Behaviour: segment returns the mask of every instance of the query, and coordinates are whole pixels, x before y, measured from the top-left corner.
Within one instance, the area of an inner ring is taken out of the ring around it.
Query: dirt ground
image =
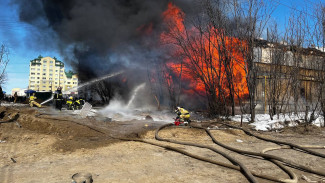
[[[233,182],[248,182],[240,172],[191,158],[182,154],[159,147],[139,142],[118,140],[114,137],[140,138],[153,142],[178,147],[191,153],[218,161],[229,163],[225,158],[211,151],[194,147],[178,145],[155,140],[154,133],[156,128],[166,123],[150,121],[137,121],[113,122],[100,116],[83,119],[70,111],[56,111],[48,107],[38,109],[25,106],[13,106],[9,107],[0,107],[0,121],[4,121],[19,113],[18,121],[21,126],[20,129],[16,123],[0,123],[0,183],[14,183],[18,182],[29,183],[56,183],[71,182],[71,176],[78,172],[88,172],[92,174],[95,183],[120,182],[178,182],[203,183],[216,182],[224,183]],[[163,137],[181,141],[192,142],[213,146],[241,161],[252,171],[278,177],[289,178],[279,168],[267,161],[237,154],[224,149],[214,144],[204,131],[187,127],[171,127],[164,130],[159,134]],[[318,145],[325,146],[325,129],[313,127],[297,127],[283,130],[280,132],[253,132],[259,135],[270,138],[302,145]],[[278,145],[260,140],[245,134],[241,130],[229,129],[223,129],[221,125],[218,130],[211,130],[217,140],[230,146],[245,150],[260,152],[267,147],[277,147]],[[267,152],[282,157],[315,169],[325,171],[325,159],[293,150],[286,149]],[[308,182],[302,177],[307,177],[311,181],[325,182],[325,178],[298,170],[292,169],[298,177],[300,182]],[[215,123],[203,122],[198,125],[206,127],[215,127]],[[325,154],[325,149],[314,150]],[[259,178],[258,182],[270,182]]]

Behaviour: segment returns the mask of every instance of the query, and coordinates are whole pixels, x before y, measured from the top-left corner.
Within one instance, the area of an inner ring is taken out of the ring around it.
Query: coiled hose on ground
[[[196,159],[218,165],[240,171],[246,177],[248,181],[253,183],[257,182],[256,177],[268,180],[277,182],[290,183],[296,183],[298,180],[297,176],[289,169],[286,166],[292,167],[300,170],[312,173],[323,176],[325,176],[325,172],[321,171],[314,170],[310,168],[282,158],[273,155],[265,154],[265,152],[272,150],[282,149],[286,147],[265,149],[262,153],[251,152],[238,149],[228,146],[219,142],[214,138],[209,129],[204,128],[196,126],[190,126],[193,128],[204,130],[210,137],[214,143],[228,150],[244,155],[262,158],[271,162],[278,166],[281,169],[290,177],[290,179],[278,178],[267,175],[259,174],[255,172],[251,171],[243,164],[239,161],[233,158],[227,154],[215,148],[205,145],[194,143],[186,142],[182,142],[174,140],[161,138],[158,133],[165,128],[170,127],[175,125],[173,123],[169,123],[161,126],[156,130],[155,134],[155,138],[160,141],[163,141],[178,144],[191,146],[208,149],[221,155],[229,160],[232,164],[225,163],[209,159],[201,156],[195,155],[181,149],[166,145],[156,143],[141,139],[119,138],[120,140],[124,140],[141,142],[165,148],[188,156]],[[242,130],[247,134],[255,137],[259,139],[271,142],[282,145],[287,145],[286,148],[298,149],[303,151],[303,152],[318,156],[323,158],[325,155],[311,150],[306,148],[325,148],[322,146],[299,146],[295,144],[269,139],[255,135],[247,130],[242,128],[230,125],[225,123],[221,123],[229,127]]]

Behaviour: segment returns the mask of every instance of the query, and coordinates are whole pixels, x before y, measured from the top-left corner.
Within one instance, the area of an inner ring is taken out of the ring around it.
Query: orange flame
[[[185,29],[184,22],[185,14],[176,6],[169,2],[167,10],[163,14],[163,20],[168,26],[167,31],[163,32],[160,37],[162,43],[177,43],[178,46],[173,47],[173,52],[174,56],[187,55],[187,57],[183,57],[181,63],[176,63],[171,61],[166,64],[176,75],[182,73],[182,81],[190,81],[189,85],[192,90],[184,90],[188,92],[198,92],[201,94],[205,94],[208,89],[206,82],[213,84],[214,82],[219,83],[221,89],[228,97],[230,92],[229,87],[229,83],[231,83],[236,95],[241,97],[248,94],[248,90],[246,80],[246,76],[244,58],[241,53],[241,49],[245,48],[247,44],[237,38],[225,36],[222,32],[212,27],[208,33],[199,34],[201,33],[197,28]],[[188,42],[184,43],[183,48],[180,48],[179,40],[183,39]],[[192,38],[190,42],[185,36]],[[231,77],[227,76],[231,72]],[[205,78],[201,76],[210,76]],[[192,55],[189,58],[188,55]],[[184,49],[185,47],[189,49]]]

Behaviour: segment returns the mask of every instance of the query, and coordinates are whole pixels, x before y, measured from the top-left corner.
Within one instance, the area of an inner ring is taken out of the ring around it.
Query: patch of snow
[[[313,123],[315,125],[319,127],[324,127],[325,126],[324,121],[324,116],[321,116],[317,118]]]
[[[301,112],[302,113],[294,114],[295,113],[287,114],[279,114],[279,116],[275,115],[273,116],[273,120],[271,119],[269,114],[256,114],[255,118],[255,122],[251,123],[250,125],[254,125],[256,130],[267,131],[273,129],[280,129],[284,127],[286,125],[292,127],[298,125],[298,124],[303,122],[304,120],[305,113]],[[324,126],[324,117],[320,115],[315,115],[318,116],[312,123],[313,125],[320,126]],[[232,117],[229,118],[233,121],[240,122],[241,122],[241,115],[236,115]],[[243,117],[242,121],[245,122],[249,122],[250,120],[250,115],[248,114],[244,114]],[[311,114],[310,112],[307,117],[310,118]]]

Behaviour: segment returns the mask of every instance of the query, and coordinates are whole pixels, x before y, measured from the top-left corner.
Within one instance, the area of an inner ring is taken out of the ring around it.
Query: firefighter
[[[18,95],[16,91],[14,94],[14,103],[18,102],[17,101]]]
[[[79,98],[79,100],[82,107],[85,103],[85,100],[83,98]]]
[[[63,100],[62,92],[62,88],[60,87],[58,87],[56,92],[54,96],[55,106],[56,109],[62,110]]]
[[[177,107],[175,111],[175,112],[178,116],[177,115],[177,119],[179,118],[181,122],[190,122],[190,115],[188,111],[182,107]]]
[[[67,109],[70,110],[74,110],[74,105],[73,98],[74,97],[70,96],[67,101],[66,103],[67,105]]]
[[[74,103],[74,105],[77,110],[82,108],[81,107],[81,105],[82,107],[80,99],[76,99]]]
[[[41,104],[40,104],[35,101],[37,98],[35,95],[35,93],[33,93],[31,97],[30,95],[29,101],[30,107],[33,107],[34,105],[38,107],[41,107]]]

